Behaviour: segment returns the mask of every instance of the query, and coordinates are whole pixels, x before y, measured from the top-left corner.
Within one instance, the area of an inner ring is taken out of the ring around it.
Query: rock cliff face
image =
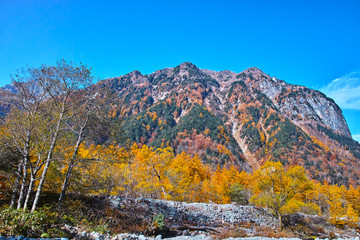
[[[113,113],[125,119],[124,127],[128,130],[130,139],[135,142],[156,147],[169,145],[178,153],[185,151],[191,154],[198,154],[205,163],[215,165],[235,165],[248,171],[256,169],[268,160],[280,161],[284,164],[300,164],[305,166],[312,177],[321,180],[327,180],[332,183],[351,184],[359,184],[360,162],[360,145],[353,140],[341,110],[334,101],[318,91],[301,86],[292,85],[269,75],[254,67],[247,69],[240,73],[225,71],[218,72],[200,69],[191,63],[186,62],[176,67],[159,70],[149,75],[143,75],[137,70],[123,76],[105,80],[93,86],[94,91],[101,93],[110,90],[113,95],[111,103]]]
[[[248,75],[252,75],[255,79],[259,79],[259,81],[254,81],[253,86],[258,87],[262,93],[264,93],[275,105],[280,111],[284,115],[292,120],[296,123],[302,126],[306,126],[309,123],[313,124],[314,122],[321,123],[344,136],[351,137],[351,135],[341,110],[332,99],[326,97],[323,93],[301,86],[291,85],[275,78],[276,77],[271,78],[259,70],[254,68],[243,71]]]
[[[328,98],[322,93],[302,86],[292,85],[285,82],[274,77],[271,77],[255,67],[246,70],[238,74],[229,71],[215,72],[203,70],[220,83],[220,89],[225,90],[225,96],[229,90],[229,86],[235,82],[240,81],[246,82],[248,87],[253,88],[252,92],[257,89],[267,97],[282,114],[290,119],[299,126],[305,126],[309,123],[318,123],[323,124],[330,128],[334,131],[351,138],[351,135],[341,110],[332,99]]]

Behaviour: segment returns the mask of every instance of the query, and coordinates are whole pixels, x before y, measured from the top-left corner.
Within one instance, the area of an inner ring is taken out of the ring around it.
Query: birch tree
[[[64,126],[64,122],[74,116],[71,114],[76,114],[76,110],[74,108],[84,99],[78,99],[74,93],[79,90],[88,86],[92,83],[93,77],[90,70],[86,66],[81,64],[77,66],[71,62],[66,62],[64,59],[58,62],[56,66],[42,66],[38,74],[39,74],[38,78],[46,90],[50,97],[49,102],[49,107],[55,118],[54,123],[49,130],[51,131],[52,135],[50,141],[50,146],[47,155],[42,173],[39,182],[31,211],[35,211],[46,177],[59,136]]]
[[[79,148],[86,138],[89,131],[88,128],[93,126],[98,123],[92,119],[98,119],[102,118],[98,115],[99,109],[97,102],[96,95],[92,95],[88,93],[83,92],[82,94],[78,94],[83,101],[76,101],[78,105],[75,110],[77,111],[66,123],[67,130],[76,138],[75,142],[73,146],[73,150],[71,156],[68,160],[66,174],[65,174],[58,202],[60,206],[66,194],[69,185],[73,170],[77,163],[78,159],[78,154]]]
[[[37,68],[31,67],[25,68],[16,72],[12,78],[13,82],[13,91],[2,95],[1,100],[7,102],[12,108],[5,118],[3,123],[1,137],[8,147],[19,153],[21,157],[18,163],[16,172],[13,174],[17,177],[13,185],[13,194],[11,205],[14,207],[17,199],[17,208],[27,207],[30,194],[35,186],[35,181],[39,181],[36,187],[36,193],[34,201],[32,205],[31,211],[35,211],[47,174],[48,170],[61,134],[65,131],[65,122],[72,118],[78,113],[77,108],[79,104],[85,101],[78,92],[91,84],[93,77],[90,70],[85,65],[81,64],[77,65],[71,62],[60,60],[56,65],[52,66],[43,65]]]
[[[34,147],[34,143],[35,139],[33,130],[36,125],[47,97],[47,94],[45,90],[36,79],[36,69],[29,67],[18,70],[12,77],[12,84],[13,90],[10,92],[2,92],[2,100],[10,105],[11,109],[5,118],[2,126],[1,133],[2,141],[6,147],[17,153],[21,156],[17,165],[17,169],[15,173],[15,181],[13,185],[11,202],[9,206],[14,207],[17,200],[17,208],[19,209],[23,201],[26,185],[28,163],[31,152]]]

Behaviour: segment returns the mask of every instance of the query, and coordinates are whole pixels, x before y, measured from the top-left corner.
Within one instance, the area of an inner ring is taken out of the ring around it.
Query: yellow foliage
[[[229,156],[233,155],[232,154],[230,150],[223,145],[222,144],[218,144],[217,147],[219,153],[221,154],[225,154]]]
[[[350,226],[355,228],[356,226],[357,228],[357,224],[359,221],[359,215],[355,210],[351,204],[348,204],[347,208],[346,219],[346,223]]]
[[[344,225],[345,221],[344,217],[346,213],[346,208],[345,210],[344,204],[345,204],[341,196],[342,195],[341,190],[338,186],[334,185],[330,186],[328,186],[328,188],[324,191],[326,191],[327,201],[330,207],[329,211],[330,217],[330,222],[335,225]]]
[[[320,147],[326,151],[330,151],[329,147],[328,146],[324,144],[320,141],[314,136],[311,136],[312,141],[316,144],[320,146]]]
[[[172,160],[169,171],[169,175],[171,183],[175,186],[174,191],[174,200],[191,201],[202,201],[201,187],[202,183],[205,179],[209,177],[209,168],[201,163],[201,161],[197,155],[191,157],[184,152],[178,155]]]
[[[206,135],[210,133],[210,131],[207,127],[204,132],[205,136]]]
[[[153,119],[151,120],[155,122],[158,118],[157,113],[155,112],[151,112],[150,111],[149,116]]]
[[[240,185],[238,192],[242,194],[243,186],[247,194],[252,194],[251,200],[252,204],[270,208],[281,220],[281,214],[302,212],[308,214],[320,214],[322,209],[324,215],[329,216],[329,221],[335,225],[348,225],[354,228],[359,220],[360,208],[360,189],[352,186],[348,188],[344,186],[330,185],[326,182],[322,183],[311,181],[307,178],[305,170],[302,166],[289,166],[285,167],[279,162],[268,161],[258,170],[253,173],[240,172],[236,167],[230,166],[213,168],[201,162],[199,155],[192,156],[184,152],[174,155],[173,150],[169,147],[152,148],[145,145],[133,144],[130,149],[125,149],[115,144],[105,146],[83,143],[79,147],[76,159],[76,169],[74,173],[75,191],[91,194],[123,195],[133,197],[146,197],[180,201],[203,202],[211,201],[225,204],[236,198],[230,192],[235,192],[232,187]],[[69,167],[67,163],[72,158],[74,150],[70,143],[63,141],[57,149],[58,159],[52,163],[51,170],[46,183],[46,189],[59,192],[61,188],[61,182]],[[231,151],[224,145],[220,144],[216,146],[219,153],[231,156]],[[223,126],[219,126],[220,136],[229,139]],[[38,156],[33,153],[29,160],[31,164],[35,164]],[[161,121],[154,112],[148,112],[153,120]],[[2,136],[9,137],[9,133],[4,129],[0,129]],[[185,137],[189,135],[186,131],[178,134]],[[205,129],[204,134],[210,134],[210,129]],[[261,131],[261,139],[265,141],[265,136]],[[268,145],[276,143],[276,139]],[[151,126],[147,125],[148,131]]]
[[[260,131],[261,142],[265,142],[266,138],[264,132]]]
[[[268,161],[258,170],[254,174],[255,184],[254,182],[253,195],[251,200],[254,204],[270,208],[279,218],[281,221],[281,215],[285,213],[292,212],[293,207],[295,212],[300,206],[299,202],[302,202],[302,197],[306,192],[312,188],[311,182],[309,180],[306,176],[304,167],[298,166],[291,166],[286,171],[280,162],[274,162]]]

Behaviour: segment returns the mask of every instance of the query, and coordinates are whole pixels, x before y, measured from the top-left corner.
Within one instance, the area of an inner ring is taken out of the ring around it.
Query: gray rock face
[[[242,78],[245,79],[249,78],[253,80],[249,84],[251,87],[259,89],[264,94],[268,97],[281,112],[285,116],[292,120],[300,127],[304,126],[309,123],[314,124],[323,124],[329,127],[336,132],[345,136],[351,137],[351,134],[341,110],[333,100],[327,97],[321,92],[301,86],[288,84],[274,77],[273,78],[256,68],[251,68],[242,72]]]
[[[279,101],[274,101],[275,105],[280,109],[282,113],[291,119],[300,126],[303,126],[307,123],[312,121],[316,123],[323,124],[329,127],[336,132],[348,137],[351,137],[351,134],[341,110],[332,99],[327,98],[325,95],[320,92],[303,87],[297,86],[288,86],[294,94],[283,99]],[[265,94],[268,95],[268,91],[264,91]]]
[[[262,208],[258,208],[249,205],[245,206],[234,204],[199,203],[191,203],[171,201],[148,199],[129,199],[118,197],[113,197],[111,200],[113,207],[120,208],[135,204],[139,208],[146,209],[148,215],[155,215],[160,213],[163,214],[164,218],[172,224],[179,224],[188,223],[195,224],[199,226],[218,226],[222,224],[228,224],[251,223],[255,224],[259,226],[275,227],[278,221],[268,212]]]
[[[238,74],[227,70],[218,72],[207,70],[200,70],[217,81],[221,86],[217,89],[213,89],[214,92],[218,91],[223,94],[217,95],[220,99],[221,102],[226,102],[226,96],[233,82],[241,80],[252,89],[248,94],[253,94],[254,90],[259,90],[268,97],[281,112],[284,115],[291,119],[300,127],[302,127],[309,123],[314,124],[323,124],[329,127],[336,132],[345,136],[351,137],[350,131],[339,107],[333,100],[327,97],[321,92],[301,86],[289,84],[274,77],[271,77],[260,70],[258,68],[252,67]],[[245,81],[249,79],[251,81]]]

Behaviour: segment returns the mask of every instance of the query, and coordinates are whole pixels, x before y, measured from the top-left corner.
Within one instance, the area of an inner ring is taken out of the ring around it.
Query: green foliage
[[[248,121],[250,122],[245,122],[242,127],[242,130],[241,137],[244,138],[246,137],[246,143],[248,144],[249,148],[249,150],[253,153],[257,151],[262,145],[260,134],[258,130],[255,126],[252,125],[252,122]]]
[[[161,147],[164,143],[165,145],[175,140],[180,132],[186,132],[190,134],[195,130],[198,133],[202,133],[207,129],[211,129],[208,135],[215,142],[225,145],[237,158],[241,159],[240,155],[241,150],[233,136],[227,131],[223,122],[221,119],[213,114],[203,106],[196,104],[195,103],[187,114],[176,124],[174,117],[175,110],[179,116],[183,109],[175,105],[175,99],[171,99],[171,103],[165,100],[158,103],[154,107],[149,108],[147,112],[143,112],[124,122],[124,127],[128,132],[130,140],[138,143],[145,140],[145,143],[152,147]],[[157,118],[152,117],[155,112],[157,117]]]
[[[171,81],[173,78],[172,79],[168,78],[167,77],[167,73],[165,71],[161,71],[160,74],[159,73],[156,77],[154,74],[151,74],[148,78],[148,79],[152,84],[157,85],[161,84],[162,82]]]
[[[291,121],[287,118],[286,117],[285,121],[280,121],[278,124],[278,130],[274,136],[274,137],[269,140],[273,141],[276,137],[277,141],[277,148],[291,148],[291,146],[296,145],[303,145],[306,143],[305,140],[311,140],[307,134],[294,124],[290,122]]]
[[[214,79],[209,76],[204,77],[192,79],[190,78],[185,81],[182,82],[183,85],[188,85],[192,84],[197,83],[201,84],[204,88],[210,87],[211,86],[220,87],[220,84]]]
[[[61,218],[59,218],[59,213],[51,212],[49,207],[44,207],[40,208],[36,211],[32,212],[20,210],[13,209],[8,207],[3,207],[0,212],[0,222],[1,234],[8,235],[23,235],[29,237],[40,237],[38,236],[54,237],[65,236],[66,233],[58,229],[53,227],[61,223]]]
[[[212,140],[217,140],[220,132],[218,127],[222,125],[222,121],[217,117],[202,106],[195,104],[192,108],[187,114],[187,115],[183,117],[177,126],[175,128],[173,133],[177,135],[178,132],[182,132],[186,130],[188,132],[192,132],[193,129],[197,130],[197,132],[203,132],[207,128],[212,130],[209,134]],[[219,141],[224,144],[226,140],[223,138]]]
[[[246,74],[243,72],[242,72],[235,77],[238,79],[246,80]]]
[[[172,139],[180,132],[186,131],[190,134],[194,129],[198,133],[204,132],[207,129],[211,129],[208,135],[214,141],[222,144],[228,147],[228,148],[234,155],[240,159],[239,153],[241,153],[241,150],[236,141],[226,128],[222,120],[218,117],[202,106],[195,104],[192,109],[188,112],[174,128],[172,134]]]
[[[164,215],[160,213],[156,215],[155,215],[153,219],[153,224],[157,229],[162,230],[165,226],[164,219]]]
[[[330,129],[322,126],[321,125],[317,125],[317,130],[323,132],[330,138],[337,141],[343,145],[344,146],[348,146],[348,147],[350,151],[354,156],[355,158],[360,159],[360,144],[352,139],[343,135],[338,134],[334,132]]]
[[[117,116],[113,117],[104,117],[100,118],[94,114],[89,116],[89,122],[88,126],[85,130],[85,134],[90,140],[95,142],[95,144],[100,145],[105,145],[113,143],[124,144],[128,138],[128,134],[123,126],[123,119]]]
[[[242,205],[247,205],[248,203],[248,201],[245,195],[244,188],[244,186],[238,183],[235,183],[231,185],[229,190],[230,192],[230,196],[231,202],[235,202]]]
[[[91,230],[93,231],[98,232],[102,234],[109,233],[109,231],[108,224],[101,224],[103,225],[98,225]]]
[[[256,108],[253,106],[248,106],[245,110],[249,118],[249,120],[244,122],[242,127],[241,136],[242,138],[246,138],[246,143],[248,144],[249,148],[249,150],[253,153],[260,149],[259,148],[263,147],[264,142],[262,142],[261,138],[260,133],[256,125],[259,121],[262,115],[260,111]]]
[[[242,90],[247,91],[247,87],[243,81],[235,81],[237,82],[233,82],[230,89],[228,93],[228,97],[230,97],[233,93],[235,88],[239,86],[243,87],[242,88]]]
[[[129,139],[136,142],[141,142],[142,138],[148,141],[152,135],[159,136],[152,140],[155,142],[148,142],[151,146],[160,147],[163,141],[163,140],[168,141],[171,139],[169,134],[176,123],[174,117],[174,112],[176,111],[181,115],[181,108],[177,107],[173,98],[171,105],[164,101],[162,101],[148,109],[148,112],[143,112],[128,120],[124,122],[123,126],[127,131],[129,135]],[[154,118],[148,113],[155,113],[159,118]]]
[[[271,126],[275,125],[275,123],[279,122],[281,120],[277,114],[273,113],[271,113],[266,120],[264,124],[265,129],[266,128],[270,125],[273,125]]]
[[[43,238],[48,238],[51,236],[47,233],[42,233],[40,237]]]
[[[247,113],[248,112],[255,122],[258,122],[261,116],[261,114],[259,110],[253,106],[250,106],[246,108]]]

